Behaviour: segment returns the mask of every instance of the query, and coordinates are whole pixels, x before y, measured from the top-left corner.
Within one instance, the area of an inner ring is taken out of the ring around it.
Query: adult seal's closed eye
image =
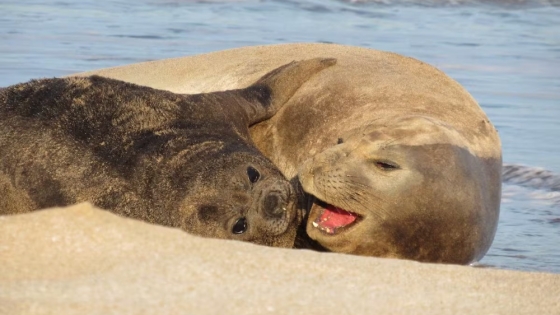
[[[268,118],[277,112],[304,82],[320,71],[333,65],[336,60],[320,58],[289,63],[279,67],[258,79],[254,84],[244,89],[193,95],[181,95],[96,76],[84,78],[44,79],[8,87],[0,92],[0,193],[3,197],[0,213],[16,213],[86,201],[119,214],[158,224],[177,227],[198,235],[242,240],[266,245],[292,247],[301,217],[297,212],[297,197],[291,185],[274,165],[255,148],[249,136],[248,126]]]
[[[93,73],[178,92],[199,92],[247,86],[258,76],[291,59],[324,56],[337,58],[337,65],[322,72],[307,82],[273,118],[251,127],[251,135],[257,145],[290,179],[298,174],[305,191],[313,196],[306,228],[307,234],[322,247],[332,251],[356,254],[464,264],[481,259],[491,245],[498,222],[501,185],[501,146],[497,132],[477,103],[463,87],[440,71],[420,61],[391,53],[356,47],[330,44],[287,44],[241,48],[190,57],[163,60],[97,71]],[[181,74],[188,70],[193,76],[188,78]],[[302,237],[302,244],[309,240]]]
[[[421,116],[407,116],[391,119],[386,119],[365,129],[349,133],[341,143],[316,155],[301,166],[299,176],[305,191],[313,195],[316,199],[311,208],[307,223],[307,234],[326,248],[340,252],[387,257],[402,257],[425,261],[433,261],[467,263],[474,259],[479,245],[487,241],[487,220],[496,206],[480,181],[490,181],[499,174],[486,172],[493,161],[476,157],[461,143],[462,139],[451,126],[430,118]]]

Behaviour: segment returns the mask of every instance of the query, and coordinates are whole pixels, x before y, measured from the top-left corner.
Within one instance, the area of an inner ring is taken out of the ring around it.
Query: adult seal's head
[[[501,186],[501,146],[497,132],[475,100],[462,86],[439,70],[418,60],[391,53],[357,47],[329,44],[286,44],[240,48],[196,56],[166,60],[102,70],[97,73],[120,79],[179,92],[207,91],[248,86],[255,78],[290,60],[323,56],[337,58],[337,64],[311,78],[274,117],[251,127],[251,135],[258,148],[277,165],[288,178],[300,175],[304,189],[313,196],[314,202],[307,225],[307,232],[321,247],[338,252],[404,258],[435,262],[468,263],[480,259],[490,247],[497,227]],[[301,240],[307,241],[305,232]]]
[[[316,155],[301,166],[299,176],[304,190],[315,197],[311,205],[306,229],[309,236],[331,251],[363,255],[414,259],[418,261],[467,263],[479,258],[475,256],[480,247],[491,242],[488,237],[494,233],[494,226],[487,223],[497,219],[496,206],[488,192],[495,189],[487,185],[500,175],[486,172],[493,161],[480,159],[469,152],[456,130],[441,121],[421,116],[406,116],[391,119],[346,133],[336,145]]]

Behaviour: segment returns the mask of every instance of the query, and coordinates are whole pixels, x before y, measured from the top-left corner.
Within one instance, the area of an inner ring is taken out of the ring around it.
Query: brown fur
[[[334,59],[314,59],[287,64],[275,69],[245,89],[193,95],[181,95],[96,76],[84,78],[46,79],[15,85],[0,91],[0,177],[1,213],[16,213],[86,201],[119,214],[159,224],[181,228],[192,233],[209,237],[239,239],[260,244],[289,247],[293,246],[296,228],[300,222],[293,188],[277,168],[254,147],[248,133],[248,126],[271,117],[294,93],[301,85],[316,73],[334,64]]]
[[[376,197],[388,200],[384,207],[391,216],[381,221],[363,220],[345,232],[332,236],[323,234],[308,224],[307,232],[321,245],[332,251],[464,264],[481,259],[492,243],[498,220],[501,183],[501,146],[497,132],[477,103],[462,86],[437,69],[420,61],[391,53],[362,48],[330,44],[288,44],[234,49],[196,56],[156,61],[80,74],[89,75],[93,73],[178,92],[196,92],[245,87],[257,77],[290,59],[323,56],[337,58],[337,65],[322,72],[307,82],[273,118],[251,127],[251,135],[259,149],[274,162],[288,178],[296,177],[299,168],[327,176],[341,166],[346,172],[356,168],[356,160],[362,168],[362,178],[375,179],[379,174],[372,163],[367,169],[367,161],[375,161],[375,154],[388,150],[365,151],[365,147],[376,141],[372,136],[384,137],[386,144],[393,143],[416,163],[408,163],[416,177],[414,185],[407,188],[406,181],[381,193],[377,190],[355,191],[364,194],[367,201]],[[346,210],[368,214],[372,219],[380,209],[380,203],[373,207],[365,201]],[[341,185],[332,187],[321,194],[323,201],[343,207],[341,198],[336,197]],[[330,158],[342,152],[355,152],[347,159],[335,160]],[[310,193],[319,193],[304,181],[304,189]],[[188,70],[192,77],[187,78],[182,73]]]

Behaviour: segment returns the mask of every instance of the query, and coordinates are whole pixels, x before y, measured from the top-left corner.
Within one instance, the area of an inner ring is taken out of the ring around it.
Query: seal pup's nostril
[[[263,205],[264,212],[267,217],[278,218],[283,217],[286,210],[286,206],[283,201],[282,197],[277,193],[270,193],[264,198]]]

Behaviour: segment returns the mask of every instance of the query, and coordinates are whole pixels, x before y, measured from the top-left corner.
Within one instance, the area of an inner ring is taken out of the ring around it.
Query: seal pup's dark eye
[[[247,174],[249,179],[251,183],[256,183],[260,178],[260,173],[254,168],[250,166],[247,169]]]
[[[245,217],[242,217],[238,219],[237,220],[233,226],[232,231],[235,234],[243,234],[247,229],[247,221]]]
[[[400,167],[396,164],[392,162],[386,161],[375,161],[375,165],[379,168],[387,171],[399,169]]]

